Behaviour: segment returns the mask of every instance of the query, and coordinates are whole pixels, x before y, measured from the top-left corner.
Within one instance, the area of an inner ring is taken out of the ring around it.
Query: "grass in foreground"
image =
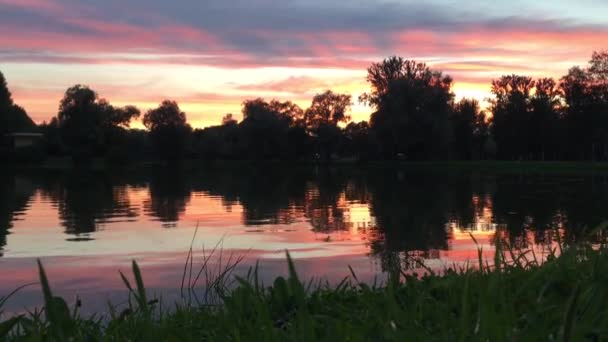
[[[161,307],[160,302],[147,297],[145,286],[137,264],[133,263],[133,282],[121,274],[131,296],[129,307],[120,313],[110,306],[109,317],[81,318],[77,312],[78,306],[70,310],[64,300],[53,295],[42,265],[39,269],[45,304],[42,310],[4,320],[0,325],[0,339],[11,341],[269,341],[492,341],[593,341],[608,340],[608,249],[603,246],[593,248],[587,245],[567,248],[541,263],[531,252],[515,253],[507,246],[499,243],[494,263],[500,267],[467,268],[455,271],[450,269],[441,275],[432,273],[419,277],[399,271],[393,272],[386,283],[380,286],[371,286],[358,282],[355,274],[333,287],[320,283],[303,283],[298,277],[290,257],[288,278],[278,277],[270,287],[263,287],[257,279],[257,268],[252,268],[246,277],[237,279],[238,284],[229,291],[225,285],[231,270],[221,273],[209,284],[222,303],[214,306],[190,299],[169,309]],[[0,299],[0,306],[7,299]]]

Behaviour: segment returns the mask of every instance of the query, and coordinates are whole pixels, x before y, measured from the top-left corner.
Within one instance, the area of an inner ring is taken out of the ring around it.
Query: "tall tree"
[[[1,71],[0,73],[0,110],[6,110],[11,106],[13,105],[13,101],[11,92],[8,88],[7,81]]]
[[[559,159],[560,136],[562,136],[561,123],[560,119],[561,101],[560,93],[556,82],[551,78],[541,78],[536,80],[534,94],[531,99],[531,109],[529,126],[530,132],[530,151],[535,159],[540,160],[544,160],[548,157],[552,159]]]
[[[364,121],[360,122],[350,122],[344,129],[345,147],[343,151],[346,155],[355,157],[361,160],[365,159],[369,159],[373,157],[375,153],[369,126],[368,122]]]
[[[412,159],[423,159],[442,158],[446,156],[449,133],[448,116],[450,112],[454,95],[452,91],[452,79],[439,71],[433,70],[424,64],[411,60],[406,60],[400,57],[391,57],[379,63],[372,64],[368,69],[367,81],[371,86],[371,92],[363,94],[359,99],[375,108],[370,121],[371,127],[377,137],[382,154],[387,158],[392,158],[401,153]]]
[[[13,102],[12,95],[9,89],[4,75],[0,71],[0,139],[4,134],[34,130],[36,126],[24,109]]]
[[[591,60],[589,62],[589,72],[593,80],[595,80],[598,84],[596,85],[603,87],[608,87],[608,50],[604,51],[597,51],[593,52]]]
[[[595,128],[593,136],[594,140],[592,148],[593,159],[597,159],[608,160],[608,51],[601,51],[599,52],[594,52],[589,63],[588,71],[591,81],[590,87],[591,97],[591,104],[592,108],[590,110],[593,117]]]
[[[128,128],[132,119],[138,117],[140,113],[135,106],[113,107],[106,99],[100,99],[95,91],[84,85],[75,85],[67,90],[60,102],[59,111],[57,117],[57,122],[62,134],[63,140],[71,150],[72,157],[76,160],[85,160],[97,154],[104,153],[112,144],[116,144],[116,130]]]
[[[308,127],[315,129],[314,128],[324,124],[332,125],[336,126],[340,123],[346,122],[350,120],[348,113],[352,105],[351,95],[334,93],[330,89],[322,93],[314,96],[311,105],[305,112],[304,116]]]
[[[294,152],[290,149],[298,145],[288,146],[292,131],[300,129],[300,125],[303,115],[303,110],[298,106],[290,101],[282,102],[275,100],[268,102],[260,98],[250,100],[246,100],[243,104],[243,121],[239,124],[245,143],[248,157],[254,159],[292,158]]]
[[[155,109],[151,109],[144,115],[143,122],[144,126],[150,131],[150,137],[154,145],[157,152],[162,159],[174,161],[181,158],[185,155],[192,130],[191,126],[187,122],[186,114],[180,109],[176,101],[165,100]]]
[[[499,158],[506,159],[525,159],[529,157],[530,134],[533,132],[529,129],[531,93],[535,84],[534,80],[530,77],[517,75],[508,75],[492,81],[491,93],[495,96],[490,100],[493,117],[492,120],[492,131],[497,147],[497,153]]]
[[[584,159],[586,156],[591,157],[588,153],[589,149],[592,144],[591,134],[587,134],[593,129],[591,120],[587,113],[589,105],[589,94],[588,85],[589,81],[587,72],[583,69],[579,67],[574,67],[568,70],[568,74],[562,77],[560,81],[560,89],[565,102],[565,122],[567,129],[566,144],[568,156],[575,159]]]
[[[560,87],[565,103],[565,122],[568,134],[567,138],[569,147],[570,157],[578,159],[608,159],[608,52],[594,52],[587,68],[573,67],[560,81]]]
[[[329,159],[337,146],[342,135],[338,124],[347,122],[351,117],[347,114],[352,105],[351,96],[346,94],[338,94],[328,90],[323,93],[315,95],[310,106],[304,113],[304,118],[307,128],[312,135],[316,138],[318,151],[324,159]]]
[[[469,160],[483,157],[484,153],[483,151],[487,136],[487,124],[484,112],[480,110],[479,102],[474,99],[463,98],[459,102],[455,104],[453,112],[451,116],[451,121],[453,132],[452,136],[453,140],[453,146],[456,153],[456,158],[462,160]]]

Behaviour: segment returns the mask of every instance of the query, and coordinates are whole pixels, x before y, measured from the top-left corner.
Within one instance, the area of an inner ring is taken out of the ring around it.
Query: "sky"
[[[369,88],[365,81],[366,69],[372,63],[393,55],[425,62],[455,78],[454,90],[457,97],[474,97],[482,101],[489,96],[490,81],[504,74],[518,73],[536,77],[561,77],[572,65],[585,65],[594,50],[608,49],[608,1],[602,0],[508,0],[429,0],[425,1],[395,0],[178,0],[0,0],[0,70],[6,77],[15,102],[24,107],[35,122],[49,121],[57,112],[59,101],[67,88],[76,84],[87,84],[114,105],[136,104],[143,111],[155,107],[164,99],[176,99],[194,127],[216,125],[227,112],[241,118],[241,103],[246,99],[257,98],[291,100],[306,108],[314,95],[328,89],[351,94],[354,100]],[[355,102],[352,115],[354,121],[368,120],[371,109]]]

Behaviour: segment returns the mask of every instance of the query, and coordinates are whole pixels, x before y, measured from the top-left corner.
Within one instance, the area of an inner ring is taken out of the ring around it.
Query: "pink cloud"
[[[292,76],[284,79],[273,81],[260,83],[256,83],[239,86],[237,88],[242,90],[257,91],[267,91],[288,93],[304,95],[308,93],[321,91],[332,88],[339,84],[350,83],[354,83],[361,80],[352,78],[344,79],[322,79],[304,76],[296,77]]]
[[[41,11],[55,13],[60,13],[64,8],[56,2],[51,0],[0,0],[0,5],[4,5],[19,8],[36,11]]]
[[[487,94],[491,80],[503,74],[520,73],[536,77],[543,75],[558,77],[574,64],[585,64],[593,50],[603,48],[608,38],[608,31],[598,29],[544,30],[520,28],[503,29],[469,26],[450,33],[421,29],[379,34],[354,31],[323,31],[314,33],[282,32],[257,30],[247,33],[267,44],[269,49],[244,47],[232,44],[222,36],[191,26],[159,19],[159,27],[148,28],[131,23],[118,23],[86,18],[63,18],[61,22],[79,28],[68,34],[34,27],[18,28],[0,22],[0,44],[4,50],[0,55],[0,61],[8,63],[83,64],[98,65],[99,71],[108,64],[160,66],[164,65],[203,66],[227,69],[277,67],[296,69],[311,68],[325,68],[364,71],[371,63],[392,55],[401,55],[407,58],[420,59],[449,74],[455,79],[457,92],[465,94]],[[271,81],[256,81],[226,90],[221,94],[197,93],[169,94],[197,109],[192,116],[200,121],[218,122],[223,110],[238,111],[243,99],[259,95],[289,96],[298,101],[304,101],[314,92],[349,84],[349,92],[365,91],[367,86],[361,81],[304,77],[290,77]],[[55,113],[60,96],[53,90],[46,94],[17,90],[15,94],[38,122],[49,119]],[[138,94],[118,86],[105,85],[98,90],[111,101],[139,103],[152,103],[160,100],[165,96],[143,86]],[[27,0],[20,5],[50,9],[57,7],[55,2],[39,0]],[[18,0],[0,0],[0,4],[16,5]],[[200,106],[210,106],[204,111]]]

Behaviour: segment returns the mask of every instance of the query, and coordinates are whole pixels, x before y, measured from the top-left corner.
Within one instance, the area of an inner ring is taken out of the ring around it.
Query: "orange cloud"
[[[201,67],[223,71],[285,68],[286,77],[264,77],[248,79],[245,85],[241,76],[222,77],[218,72],[212,81],[221,86],[210,89],[187,89],[193,82],[186,73],[172,74],[170,67],[158,82],[169,82],[166,92],[158,85],[112,84],[91,85],[113,103],[131,103],[147,108],[156,104],[165,97],[174,98],[192,111],[189,116],[195,125],[216,124],[225,112],[239,113],[243,99],[259,96],[270,98],[291,99],[306,106],[313,94],[328,88],[357,95],[366,90],[365,69],[372,63],[393,54],[428,62],[433,67],[442,70],[454,78],[457,97],[472,96],[482,100],[489,95],[490,81],[504,74],[517,73],[538,77],[542,76],[559,77],[573,64],[584,64],[593,50],[603,47],[608,38],[608,31],[597,28],[570,28],[556,29],[549,25],[543,29],[519,27],[464,26],[454,31],[437,31],[423,28],[392,32],[362,32],[353,30],[308,32],[281,32],[269,30],[254,30],[246,33],[254,38],[243,45],[230,41],[226,36],[183,24],[164,21],[157,27],[149,28],[130,23],[118,23],[96,19],[71,17],[60,19],[64,24],[79,28],[70,33],[32,27],[23,29],[0,23],[0,44],[5,48],[0,53],[0,61],[13,65],[32,63],[39,65],[94,65],[88,68],[102,74],[108,65],[137,66],[142,79],[146,70],[163,70],[163,66],[177,66],[194,71]],[[12,83],[8,84],[15,88],[15,97],[32,115],[36,121],[48,120],[55,112],[62,93],[55,88],[44,91],[30,83]],[[338,70],[361,74],[360,78],[336,76],[301,76],[314,69]],[[54,1],[28,0],[20,4],[27,7],[58,8]],[[78,83],[78,79],[66,80],[63,74],[49,74],[44,77],[63,79],[61,84]],[[357,108],[357,120],[366,119],[370,108]],[[16,0],[0,0],[0,4],[18,5]],[[256,39],[269,49],[257,47]]]

